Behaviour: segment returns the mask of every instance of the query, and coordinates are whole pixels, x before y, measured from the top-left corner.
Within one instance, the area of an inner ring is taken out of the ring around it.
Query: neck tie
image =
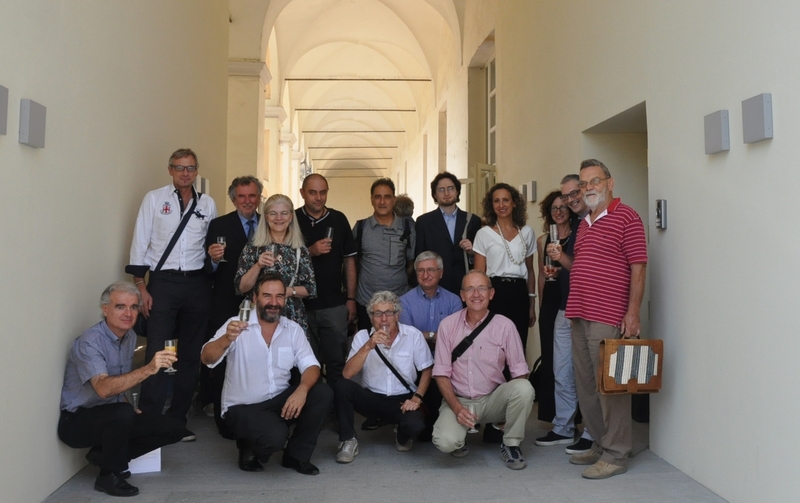
[[[254,234],[254,228],[255,224],[254,220],[251,219],[246,222],[248,228],[247,232],[247,236],[248,240],[251,240]]]

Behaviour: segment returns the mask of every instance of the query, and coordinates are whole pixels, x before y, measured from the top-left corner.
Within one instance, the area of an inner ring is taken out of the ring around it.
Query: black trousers
[[[170,408],[165,414],[184,420],[189,410],[199,375],[200,361],[200,352],[205,339],[208,316],[208,309],[211,297],[211,283],[207,276],[202,274],[187,277],[161,272],[151,272],[148,287],[149,292],[153,298],[153,304],[147,326],[147,345],[144,362],[149,362],[156,352],[164,349],[164,340],[171,339],[178,339],[177,355],[178,361],[172,366],[178,371],[171,375],[161,371],[145,380],[141,386],[140,410],[160,415],[166,402],[168,379],[173,379],[173,396]]]
[[[397,424],[397,441],[405,444],[409,438],[416,438],[425,428],[425,419],[422,410],[416,410],[403,413],[400,409],[401,404],[414,395],[410,393],[401,395],[389,396],[373,392],[348,379],[340,379],[335,385],[335,406],[339,424],[339,440],[343,441],[355,438],[354,419],[354,410],[366,417],[381,418],[384,423]]]
[[[370,330],[372,327],[372,322],[367,310],[367,307],[357,302],[356,304],[357,310],[357,326],[358,330]]]
[[[283,449],[286,454],[300,461],[309,461],[317,443],[318,436],[326,419],[333,400],[333,393],[326,384],[319,382],[309,390],[305,405],[297,419],[285,420],[280,416],[281,410],[289,396],[296,390],[297,386],[291,386],[283,392],[271,399],[260,403],[231,406],[224,415],[230,429],[237,437],[237,446],[241,449],[251,449],[260,461],[266,462],[273,453]],[[292,423],[296,426],[290,439],[289,427]]]
[[[100,447],[102,452],[100,463],[101,470],[120,472],[127,469],[129,460],[133,459],[162,446],[178,442],[189,433],[181,419],[143,412],[138,415],[129,403],[112,403],[89,408],[82,408],[73,413],[62,410],[58,426],[58,437],[69,446],[75,448]]]
[[[307,314],[309,329],[309,339],[316,357],[325,369],[324,373],[327,383],[333,390],[336,381],[341,378],[348,352],[347,336],[348,324],[347,318],[348,314],[345,304],[336,307],[314,310],[307,310]]]
[[[529,324],[529,313],[530,299],[528,295],[527,284],[526,279],[518,278],[492,277],[491,280],[495,293],[489,305],[489,310],[493,312],[507,317],[513,322],[520,336],[523,348],[526,348]]]

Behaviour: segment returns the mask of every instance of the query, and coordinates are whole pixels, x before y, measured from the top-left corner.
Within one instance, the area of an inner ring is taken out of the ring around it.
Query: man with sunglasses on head
[[[555,388],[555,415],[553,419],[553,429],[545,435],[536,439],[535,444],[539,446],[550,446],[562,444],[568,444],[565,449],[567,454],[580,454],[590,450],[594,440],[586,427],[579,438],[575,441],[575,421],[578,411],[578,400],[573,369],[571,324],[565,315],[570,288],[570,270],[574,253],[575,240],[580,222],[588,213],[589,209],[583,199],[579,185],[580,177],[576,174],[568,174],[561,181],[561,200],[578,216],[571,223],[571,233],[564,248],[552,243],[547,248],[549,257],[560,263],[562,267],[558,275],[557,280],[560,291],[560,303],[556,317],[553,338],[553,365]]]
[[[572,325],[572,349],[578,399],[587,428],[595,441],[590,450],[572,455],[569,462],[579,465],[589,465],[581,475],[589,479],[605,479],[627,471],[628,458],[632,445],[630,395],[603,395],[597,392],[596,381],[600,341],[607,339],[638,337],[640,333],[640,307],[644,291],[647,254],[644,226],[639,215],[630,207],[613,197],[614,180],[606,166],[595,158],[581,162],[579,187],[589,212],[580,222],[574,245],[574,255],[570,265],[570,292],[565,313]]]
[[[468,213],[458,208],[461,189],[461,183],[456,176],[448,172],[441,172],[430,182],[431,194],[438,208],[419,216],[416,222],[416,239],[415,254],[418,255],[425,251],[433,251],[441,257],[443,269],[440,285],[457,296],[460,292],[461,280],[467,271],[471,267],[473,254],[472,245],[476,234],[481,226],[479,217]]]
[[[148,192],[144,197],[136,221],[127,272],[132,275],[142,298],[142,314],[147,320],[147,345],[145,358],[148,362],[157,351],[164,349],[164,340],[178,339],[176,373],[170,376],[160,372],[142,384],[140,409],[146,412],[160,414],[166,402],[168,379],[172,379],[173,389],[172,402],[165,415],[186,420],[198,377],[200,362],[200,352],[204,339],[212,290],[210,278],[204,270],[206,254],[205,239],[210,222],[217,216],[216,206],[212,198],[195,190],[194,185],[199,167],[197,155],[190,149],[179,149],[169,157],[168,172],[172,179],[170,185]],[[183,441],[196,440],[191,433]]]

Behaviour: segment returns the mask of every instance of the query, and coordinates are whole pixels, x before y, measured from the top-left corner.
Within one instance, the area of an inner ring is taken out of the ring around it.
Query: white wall
[[[0,311],[4,332],[0,345],[4,360],[0,372],[3,406],[0,418],[2,437],[0,485],[4,502],[40,501],[86,464],[81,451],[66,448],[57,438],[58,407],[66,355],[72,339],[99,319],[98,298],[104,286],[124,276],[134,219],[144,192],[169,183],[166,166],[170,153],[181,146],[195,148],[200,158],[202,176],[210,178],[215,200],[223,201],[225,149],[225,102],[227,79],[227,2],[198,2],[194,0],[111,2],[100,0],[47,1],[43,0],[4,0],[0,7],[0,84],[10,89],[8,134],[0,137],[0,211],[5,216],[0,223],[0,276],[2,280]],[[30,98],[47,106],[46,148],[37,150],[18,143],[19,100]]]
[[[796,90],[800,67],[793,64],[798,43],[800,4],[787,0],[758,2],[726,0],[689,1],[587,0],[515,0],[498,2],[497,44],[500,147],[498,152],[500,177],[516,184],[524,178],[537,179],[541,189],[556,185],[563,173],[574,172],[587,151],[583,130],[645,100],[648,122],[649,208],[658,197],[669,200],[669,230],[654,231],[654,215],[650,215],[650,262],[648,267],[652,306],[652,336],[665,339],[665,389],[652,399],[651,448],[657,454],[725,498],[733,502],[794,501],[800,486],[794,456],[800,443],[792,428],[800,417],[800,403],[791,387],[800,377],[796,358],[798,343],[793,320],[800,269],[792,262],[800,250],[800,236],[786,229],[784,191],[800,182],[797,168],[800,98]],[[775,139],[752,145],[742,144],[741,101],[765,91],[774,93]],[[731,110],[731,152],[708,156],[703,153],[703,116],[720,109]]]

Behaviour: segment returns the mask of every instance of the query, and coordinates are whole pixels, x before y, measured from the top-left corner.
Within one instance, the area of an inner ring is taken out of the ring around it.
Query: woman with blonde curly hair
[[[252,241],[244,247],[239,258],[238,269],[234,279],[237,294],[250,296],[257,279],[268,272],[279,273],[287,287],[285,308],[283,315],[299,324],[308,335],[308,323],[305,308],[301,299],[316,297],[316,283],[312,264],[299,225],[296,220],[293,205],[290,199],[282,194],[274,194],[265,201],[263,213]]]

